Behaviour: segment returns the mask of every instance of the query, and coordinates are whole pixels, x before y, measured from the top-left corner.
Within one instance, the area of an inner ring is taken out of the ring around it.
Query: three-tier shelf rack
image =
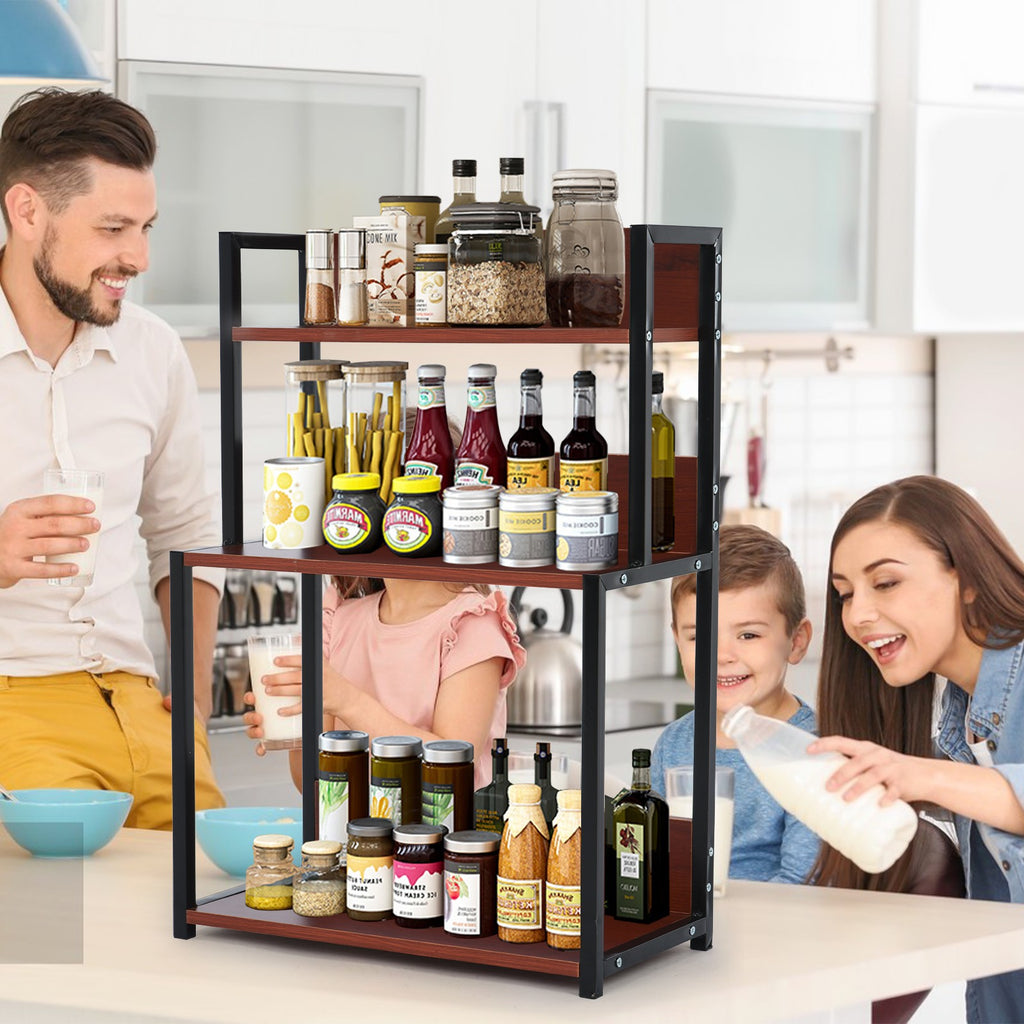
[[[709,950],[712,938],[712,860],[718,564],[721,319],[721,230],[636,224],[626,231],[627,260],[625,328],[372,328],[366,327],[270,328],[242,327],[241,255],[244,250],[294,250],[298,256],[299,303],[305,291],[304,235],[223,232],[220,236],[221,475],[224,543],[218,547],[171,553],[171,643],[173,775],[173,928],[176,938],[192,938],[200,925],[578,978],[580,996],[600,997],[604,978],[680,943]],[[259,912],[245,907],[243,885],[196,899],[192,569],[198,565],[300,573],[303,662],[303,817],[305,838],[314,838],[318,813],[316,780],[322,694],[321,575],[338,574],[575,589],[582,591],[583,655],[582,762],[582,943],[580,951],[553,950],[543,943],[523,945],[451,935],[440,929],[409,931],[390,922],[353,922],[346,916],[310,920],[287,911]],[[435,343],[585,345],[629,344],[629,454],[610,456],[609,487],[620,494],[620,546],[617,566],[602,572],[566,572],[551,566],[518,570],[497,565],[450,565],[438,558],[402,559],[385,549],[365,556],[341,556],[328,546],[301,550],[272,550],[243,538],[241,358],[246,341],[276,341],[299,344],[299,358],[318,358],[321,343],[379,343],[385,339],[396,346]],[[670,913],[649,925],[618,922],[604,913],[605,818],[604,777],[605,693],[605,632],[609,592],[692,573],[697,573],[695,792],[693,822],[672,819]],[[698,456],[676,459],[674,551],[651,554],[651,377],[654,342],[697,342]]]

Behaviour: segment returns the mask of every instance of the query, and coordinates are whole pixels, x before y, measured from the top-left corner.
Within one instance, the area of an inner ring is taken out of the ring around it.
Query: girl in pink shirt
[[[485,586],[462,586],[442,582],[394,579],[375,581],[364,578],[334,577],[323,601],[323,689],[324,729],[360,729],[371,735],[416,735],[426,742],[439,739],[463,739],[474,744],[476,788],[489,782],[491,740],[506,733],[505,691],[526,659],[503,593]],[[287,670],[266,677],[268,694],[301,696],[301,657],[280,657],[276,663]],[[261,718],[252,710],[245,715],[250,738],[262,737]],[[292,778],[301,786],[301,752],[291,751]],[[301,701],[281,713],[299,714]]]

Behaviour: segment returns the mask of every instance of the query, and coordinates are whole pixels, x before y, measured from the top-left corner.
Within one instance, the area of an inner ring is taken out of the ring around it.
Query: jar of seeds
[[[453,208],[451,212],[454,228],[449,242],[447,318],[450,325],[540,325],[546,320],[545,285],[541,243],[534,230],[539,207],[516,203],[474,203]]]
[[[346,905],[346,882],[345,871],[339,862],[343,844],[333,840],[315,840],[303,843],[301,872],[295,876],[293,884],[292,909],[296,914],[306,917],[321,917],[344,913]]]

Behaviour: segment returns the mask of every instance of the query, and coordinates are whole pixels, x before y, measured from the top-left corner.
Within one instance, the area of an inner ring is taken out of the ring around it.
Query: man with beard
[[[129,281],[148,267],[148,235],[157,217],[153,128],[140,112],[108,94],[44,88],[17,101],[0,130],[0,198],[8,238],[0,256],[0,781],[10,789],[59,786],[130,791],[134,798],[128,826],[170,828],[171,806],[169,701],[157,690],[154,660],[144,641],[143,617],[135,591],[137,537],[145,539],[151,590],[169,627],[169,552],[219,543],[212,496],[205,487],[196,383],[179,338],[164,322],[124,299]],[[211,772],[206,734],[220,573],[196,569],[194,582],[195,628],[197,807],[224,805]],[[98,470],[105,476],[102,510],[84,497],[41,493],[46,468]],[[46,556],[80,552],[96,544],[96,565],[91,585],[75,585],[76,565],[44,560]]]

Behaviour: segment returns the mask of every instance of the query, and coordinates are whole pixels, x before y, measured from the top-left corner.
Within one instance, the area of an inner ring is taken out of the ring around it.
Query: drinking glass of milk
[[[100,520],[102,512],[103,486],[103,472],[73,469],[51,468],[44,472],[43,494],[61,494],[87,498],[94,503],[95,509],[90,515]],[[50,578],[47,583],[57,586],[88,587],[93,581],[99,534],[91,534],[85,537],[89,545],[85,551],[46,555],[47,563],[75,563],[79,568],[78,573],[68,577]]]
[[[281,708],[295,705],[297,701],[293,696],[271,696],[266,693],[263,677],[288,670],[274,663],[275,657],[301,655],[301,634],[284,633],[282,634],[250,635],[248,639],[251,684],[255,700],[255,710],[262,716],[263,744],[267,750],[273,750],[297,748],[301,746],[302,724],[302,714],[283,716],[278,713]]]
[[[715,766],[715,784],[713,880],[715,896],[724,896],[731,852],[734,816],[734,771],[732,767]],[[678,766],[665,770],[665,793],[670,816],[692,819],[693,815],[694,780],[694,766]]]

